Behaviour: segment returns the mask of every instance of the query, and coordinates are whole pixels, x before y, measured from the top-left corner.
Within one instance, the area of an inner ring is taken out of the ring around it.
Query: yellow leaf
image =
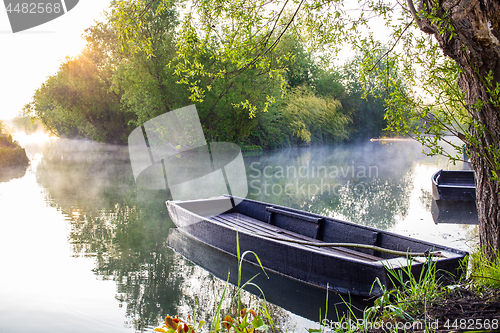
[[[158,332],[169,333],[166,331],[162,328],[155,328],[154,331]]]

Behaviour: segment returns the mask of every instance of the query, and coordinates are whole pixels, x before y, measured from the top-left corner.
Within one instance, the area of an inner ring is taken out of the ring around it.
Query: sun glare
[[[75,57],[79,55],[82,51],[86,44],[82,37],[78,38],[73,38],[68,40],[64,43],[60,43],[61,52],[60,52],[64,57],[68,56],[69,57]]]

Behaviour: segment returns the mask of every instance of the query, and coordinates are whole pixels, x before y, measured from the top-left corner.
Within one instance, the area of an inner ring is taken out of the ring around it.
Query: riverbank
[[[492,332],[500,330],[500,282],[497,278],[500,268],[498,261],[493,263],[486,260],[479,248],[470,255],[468,277],[456,285],[441,285],[439,281],[435,279],[435,268],[431,266],[431,270],[424,276],[410,278],[401,288],[387,291],[375,301],[374,306],[365,310],[361,326],[351,327],[349,331],[374,333],[387,332],[467,332],[471,331],[482,332]]]
[[[22,176],[30,162],[27,156],[25,149],[20,146],[17,142],[13,141],[12,136],[7,134],[0,134],[0,181],[6,181],[14,178],[18,178]]]

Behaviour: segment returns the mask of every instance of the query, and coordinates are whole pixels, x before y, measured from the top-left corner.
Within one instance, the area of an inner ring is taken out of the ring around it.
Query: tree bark
[[[450,32],[440,34],[436,25],[427,19],[420,19],[419,26],[422,31],[434,35],[444,53],[458,63],[463,70],[458,83],[460,87],[466,94],[466,103],[469,107],[472,115],[480,124],[484,125],[484,129],[470,128],[470,134],[477,138],[479,143],[469,145],[471,158],[476,178],[476,202],[479,220],[480,238],[480,244],[488,258],[493,259],[500,249],[500,185],[498,181],[492,180],[492,171],[498,170],[498,151],[496,159],[491,149],[500,149],[500,113],[499,104],[490,101],[491,96],[488,91],[489,83],[494,87],[500,83],[500,1],[476,0],[438,0],[438,11],[437,16],[449,22],[455,29],[457,35],[450,38]],[[419,10],[427,12],[436,5],[436,1],[430,0],[420,0]],[[474,104],[479,101],[487,102],[481,107],[475,107]],[[491,72],[492,80],[488,83],[486,78]]]

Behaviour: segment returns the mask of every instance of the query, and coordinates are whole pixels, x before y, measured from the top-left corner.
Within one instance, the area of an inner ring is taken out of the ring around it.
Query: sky
[[[17,116],[25,104],[29,103],[34,93],[48,77],[56,73],[61,63],[66,56],[76,56],[85,44],[80,35],[97,20],[101,20],[101,13],[109,8],[111,0],[80,0],[76,6],[65,14],[49,22],[21,32],[12,33],[5,6],[0,2],[0,120],[8,120]]]

